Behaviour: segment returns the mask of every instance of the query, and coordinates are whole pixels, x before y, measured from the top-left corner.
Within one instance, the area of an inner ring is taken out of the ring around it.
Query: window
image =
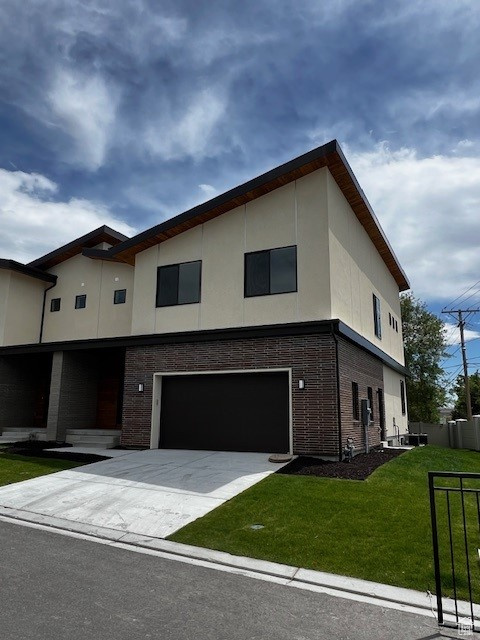
[[[376,336],[381,339],[382,335],[381,330],[381,318],[380,301],[378,297],[373,293],[373,304],[374,326],[374,331]]]
[[[201,261],[196,261],[185,263],[158,267],[157,274],[157,282],[156,305],[158,307],[196,303],[200,302],[201,276]]]
[[[114,293],[114,304],[122,304],[126,302],[126,289],[122,289],[120,290],[115,290]]]
[[[360,416],[359,411],[359,392],[358,383],[354,382],[352,382],[352,411],[353,419],[355,420],[359,420]]]
[[[60,310],[61,303],[61,299],[59,298],[53,298],[51,299],[50,310],[52,312],[56,312]]]
[[[249,297],[284,293],[297,291],[296,254],[296,246],[291,246],[245,254],[245,280],[244,293],[245,297]]]
[[[374,419],[374,411],[373,406],[374,408],[373,395],[373,390],[370,386],[367,389],[367,394],[370,406],[371,413],[370,414],[371,420],[373,423]]]
[[[86,297],[88,297],[84,294],[80,295],[77,295],[75,299],[75,309],[81,309],[86,308]]]
[[[406,415],[406,405],[405,388],[405,384],[403,380],[400,381],[400,385],[401,405],[402,415]]]
[[[393,319],[391,314],[389,311],[389,325],[392,326],[392,321],[394,324],[394,319]]]

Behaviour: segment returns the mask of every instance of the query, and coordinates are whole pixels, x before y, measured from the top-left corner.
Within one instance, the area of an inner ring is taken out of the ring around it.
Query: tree
[[[463,375],[458,375],[455,385],[454,390],[457,396],[457,398],[452,415],[452,419],[465,418],[467,417],[465,389],[465,379]],[[472,415],[480,415],[480,373],[478,370],[473,374],[469,375],[470,391],[472,410]]]
[[[446,337],[442,320],[428,310],[425,304],[410,294],[401,297],[401,303],[402,323],[405,353],[405,364],[411,376],[406,379],[409,419],[414,422],[424,422],[428,423],[439,422],[439,409],[445,402],[445,395],[444,372],[440,364],[441,359],[445,356],[446,346]]]

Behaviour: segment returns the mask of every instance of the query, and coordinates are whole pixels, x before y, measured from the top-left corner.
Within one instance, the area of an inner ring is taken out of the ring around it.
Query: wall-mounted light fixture
[[[144,390],[144,385],[143,383],[139,383],[138,386],[138,390],[139,392],[143,392]]]
[[[298,383],[298,387],[301,391],[302,390],[305,388],[305,383],[304,379],[299,379]]]

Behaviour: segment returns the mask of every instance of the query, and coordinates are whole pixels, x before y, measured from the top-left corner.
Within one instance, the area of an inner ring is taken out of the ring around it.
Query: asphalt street
[[[406,613],[181,562],[143,554],[51,532],[0,521],[0,639],[5,640],[132,640],[148,639],[171,640],[317,640],[387,640],[391,639],[420,640],[458,637],[456,632],[439,631],[435,619]]]

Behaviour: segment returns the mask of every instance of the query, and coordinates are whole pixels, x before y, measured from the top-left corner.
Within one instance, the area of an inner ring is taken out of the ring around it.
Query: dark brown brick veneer
[[[276,337],[264,337],[128,347],[126,351],[125,379],[123,413],[122,445],[148,447],[150,443],[153,377],[154,372],[190,372],[279,368],[292,368],[292,400],[294,452],[300,454],[339,456],[338,406],[335,340],[331,334],[314,334]],[[345,340],[339,339],[340,373],[341,390],[340,401],[341,410],[346,429],[342,437],[342,447],[351,432],[359,447],[359,425],[352,424],[351,413],[351,379],[358,381],[362,398],[366,393],[366,386],[373,386],[374,390],[383,386],[381,362]],[[298,389],[298,379],[305,379],[305,386],[303,390]],[[376,430],[372,429],[372,441],[378,442]],[[138,392],[138,383],[144,383],[144,392]]]

